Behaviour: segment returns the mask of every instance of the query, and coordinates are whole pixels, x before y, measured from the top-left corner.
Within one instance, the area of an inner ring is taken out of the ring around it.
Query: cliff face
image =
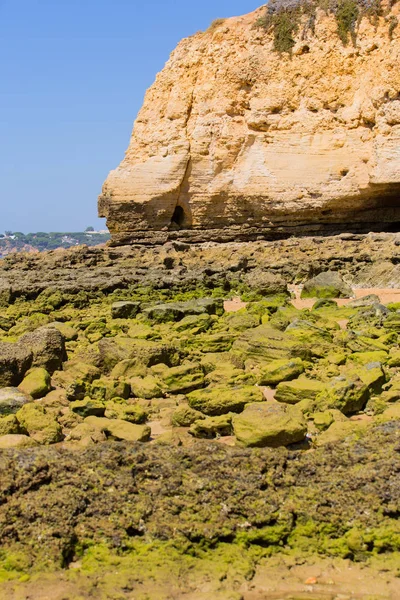
[[[364,17],[358,25],[357,42],[344,45],[338,36],[336,19],[317,8],[314,31],[299,27],[291,54],[275,52],[272,33],[254,25],[266,8],[241,17],[227,19],[181,42],[148,92],[135,124],[129,148],[120,166],[109,174],[99,201],[99,214],[106,217],[114,244],[143,240],[162,241],[177,236],[191,240],[224,240],[309,231],[385,228],[385,223],[400,223],[400,27],[388,34],[388,23],[399,15],[399,5],[395,4],[384,17],[379,17],[375,23]]]

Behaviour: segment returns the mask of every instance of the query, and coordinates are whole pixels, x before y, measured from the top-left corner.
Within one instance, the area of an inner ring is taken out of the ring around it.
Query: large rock
[[[177,363],[179,357],[177,350],[174,346],[152,341],[139,339],[133,339],[125,337],[117,337],[115,338],[106,338],[101,340],[98,345],[101,366],[105,373],[110,371],[121,361],[130,359],[135,361],[136,365],[151,366],[160,363],[164,363],[171,366]]]
[[[19,389],[23,392],[31,396],[35,399],[41,398],[51,391],[51,379],[49,373],[42,367],[31,369],[25,377],[19,386]]]
[[[233,417],[233,429],[239,445],[250,447],[275,447],[284,446],[304,440],[307,430],[307,425],[302,414],[294,407],[280,405],[276,403],[252,403],[247,406],[242,414]]]
[[[3,449],[24,448],[27,447],[37,446],[37,442],[33,439],[28,436],[21,434],[8,434],[6,435],[0,436],[0,450]]]
[[[188,396],[188,400],[190,407],[207,415],[214,416],[225,414],[231,412],[240,412],[247,403],[262,402],[264,397],[261,389],[255,386],[230,387],[218,386],[210,387],[192,392]]]
[[[32,353],[30,349],[24,345],[16,343],[0,342],[0,387],[9,386],[17,386],[22,380],[26,371],[30,368],[32,361]]]
[[[296,378],[304,372],[304,365],[302,360],[298,358],[295,358],[290,360],[285,359],[272,361],[267,365],[262,367],[262,369],[258,377],[258,383],[261,385],[276,385],[284,381],[288,381]]]
[[[39,443],[46,445],[54,443],[63,440],[62,428],[52,415],[41,405],[34,403],[24,405],[18,412],[17,417],[22,428],[29,433],[29,436]]]
[[[62,368],[62,364],[67,358],[65,347],[64,338],[58,329],[51,327],[43,326],[30,333],[23,335],[19,341],[19,345],[28,349],[32,352],[32,367],[42,367],[52,374],[53,372]]]
[[[128,422],[124,420],[116,419],[110,419],[93,416],[90,416],[85,419],[85,423],[98,429],[106,434],[107,438],[114,439],[120,441],[137,442],[135,441],[144,442],[150,440],[151,428],[146,425],[139,425]]]
[[[287,333],[279,331],[266,324],[249,330],[243,333],[233,344],[232,351],[246,360],[250,360],[256,363],[268,363],[274,360],[283,359],[289,359],[297,357],[302,358],[310,358],[311,353],[306,344]]]
[[[316,397],[325,390],[325,386],[322,382],[304,377],[301,377],[292,381],[281,382],[277,387],[275,398],[277,401],[288,404],[296,404],[304,400],[315,400]]]
[[[15,414],[21,408],[26,404],[32,402],[32,397],[19,390],[18,388],[9,387],[5,388],[0,388],[0,415],[6,415]]]
[[[339,273],[332,271],[326,271],[307,281],[304,285],[301,294],[301,298],[349,298],[353,296],[353,291],[343,280]]]
[[[399,221],[400,208],[396,203],[400,181],[399,133],[400,45],[397,30],[389,37],[389,23],[397,19],[397,6],[388,9],[385,19],[362,19],[354,46],[344,47],[335,17],[317,8],[315,20],[304,14],[294,30],[273,31],[282,24],[278,2],[271,2],[268,28],[256,25],[265,14],[265,7],[244,16],[222,20],[208,29],[182,40],[146,95],[144,104],[137,118],[128,150],[120,166],[109,174],[99,200],[99,214],[106,218],[114,245],[140,239],[162,241],[180,236],[189,240],[238,240],[269,234],[378,227],[389,221]],[[273,48],[282,41],[287,41],[292,57]],[[283,18],[297,18],[290,10]]]

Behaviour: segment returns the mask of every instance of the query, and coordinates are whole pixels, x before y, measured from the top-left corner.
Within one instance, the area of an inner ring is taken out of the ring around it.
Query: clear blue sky
[[[25,233],[37,231],[77,231],[89,226],[104,226],[104,221],[97,219],[96,201],[106,174],[120,162],[128,144],[133,122],[147,89],[179,40],[207,27],[216,18],[245,14],[263,3],[256,0],[151,1],[133,0],[0,0],[0,183],[0,233],[8,229]]]

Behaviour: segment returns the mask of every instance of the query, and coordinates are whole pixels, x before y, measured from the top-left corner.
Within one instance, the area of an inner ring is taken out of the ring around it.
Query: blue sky
[[[36,231],[78,231],[90,225],[104,227],[104,221],[97,219],[96,202],[107,173],[119,163],[128,144],[133,122],[147,89],[179,40],[207,27],[216,18],[243,14],[257,8],[262,2],[246,0],[207,0],[191,3],[186,0],[142,2],[135,0],[0,0],[0,183],[0,233],[8,229],[26,233]]]

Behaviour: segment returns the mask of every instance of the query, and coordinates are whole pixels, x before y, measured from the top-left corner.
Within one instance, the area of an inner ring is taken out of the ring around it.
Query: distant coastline
[[[21,232],[15,232],[7,231],[0,235],[0,259],[13,252],[29,252],[33,253],[60,248],[67,248],[84,244],[90,246],[97,246],[105,243],[111,238],[108,230],[95,231],[93,227],[89,227],[83,232],[41,232],[25,234]]]

